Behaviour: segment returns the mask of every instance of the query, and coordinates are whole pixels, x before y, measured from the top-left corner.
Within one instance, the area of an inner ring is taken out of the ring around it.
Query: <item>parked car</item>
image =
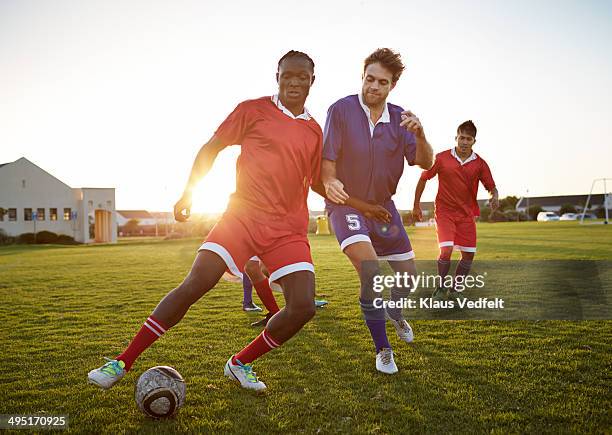
[[[584,219],[597,219],[597,216],[594,214],[590,213],[586,213],[584,216]],[[582,215],[580,214],[578,214],[578,219],[581,219],[582,217]]]
[[[580,215],[579,215],[575,213],[565,213],[558,219],[561,221],[573,221],[579,219]]]
[[[537,216],[537,221],[541,222],[554,221],[559,221],[559,217],[556,213],[552,212],[539,212]]]

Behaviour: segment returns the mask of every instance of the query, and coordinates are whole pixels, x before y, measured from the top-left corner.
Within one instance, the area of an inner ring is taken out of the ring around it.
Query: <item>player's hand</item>
[[[337,179],[333,179],[323,184],[324,185],[327,198],[335,203],[340,204],[344,204],[349,197],[349,195],[345,192],[343,183]]]
[[[408,110],[402,112],[401,117],[402,121],[400,122],[400,126],[404,128],[408,131],[413,133],[418,136],[424,136],[423,128],[421,123],[418,117],[410,111]]]
[[[183,196],[177,202],[174,207],[174,216],[177,222],[185,222],[189,219],[190,215],[190,211],[192,203],[192,199],[191,195],[187,194],[183,194]]]
[[[423,218],[422,211],[418,205],[415,205],[413,208],[412,212],[414,220],[418,222],[421,222]]]
[[[369,204],[363,212],[366,218],[373,219],[380,221],[384,223],[391,223],[391,215],[389,211],[380,205],[375,205]]]
[[[492,196],[489,201],[490,206],[492,211],[494,211],[498,209],[499,207],[499,200],[497,196]]]

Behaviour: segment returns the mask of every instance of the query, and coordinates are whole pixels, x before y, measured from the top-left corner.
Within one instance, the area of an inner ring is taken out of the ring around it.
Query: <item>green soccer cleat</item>
[[[99,368],[90,371],[88,375],[88,381],[104,389],[108,389],[110,388],[124,377],[126,373],[124,361],[113,360],[106,358],[107,362]]]
[[[464,292],[460,292],[453,290],[449,292],[449,298],[458,302],[467,300],[467,297],[462,293]],[[457,308],[460,308],[459,304],[458,306],[457,304]]]
[[[435,301],[441,301],[446,299],[447,295],[447,291],[446,289],[442,287],[437,287],[439,288],[436,288],[432,295],[432,299]]]

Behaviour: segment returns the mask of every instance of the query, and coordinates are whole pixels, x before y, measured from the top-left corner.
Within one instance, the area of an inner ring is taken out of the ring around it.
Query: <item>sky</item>
[[[458,123],[471,118],[479,128],[474,150],[489,162],[501,196],[588,194],[593,178],[612,177],[612,55],[612,2],[596,1],[319,1],[296,3],[237,1],[66,1],[1,0],[0,5],[0,164],[25,157],[72,187],[115,187],[117,209],[171,210],[182,192],[196,153],[239,101],[276,93],[276,62],[288,49],[308,52],[316,63],[316,79],[306,106],[323,127],[328,105],[360,89],[363,58],[380,46],[400,51],[407,68],[388,100],[414,112],[421,119],[428,139],[437,153],[452,147]],[[211,173],[199,184],[193,207],[196,212],[222,212],[235,185],[235,162],[241,148],[234,146],[221,152]],[[407,166],[394,199],[400,209],[412,209],[414,188],[421,169]],[[429,181],[422,200],[434,200],[438,183]],[[323,201],[312,192],[309,198],[310,209],[322,210]],[[488,197],[483,189],[478,197]]]

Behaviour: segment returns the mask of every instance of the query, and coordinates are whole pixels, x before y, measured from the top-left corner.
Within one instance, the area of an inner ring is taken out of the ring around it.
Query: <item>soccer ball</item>
[[[186,394],[186,388],[184,380],[180,374],[174,368],[167,366],[156,366],[143,373],[139,378],[135,388],[135,396],[136,402],[139,408],[145,415],[155,418],[163,418],[173,416],[184,403]]]

